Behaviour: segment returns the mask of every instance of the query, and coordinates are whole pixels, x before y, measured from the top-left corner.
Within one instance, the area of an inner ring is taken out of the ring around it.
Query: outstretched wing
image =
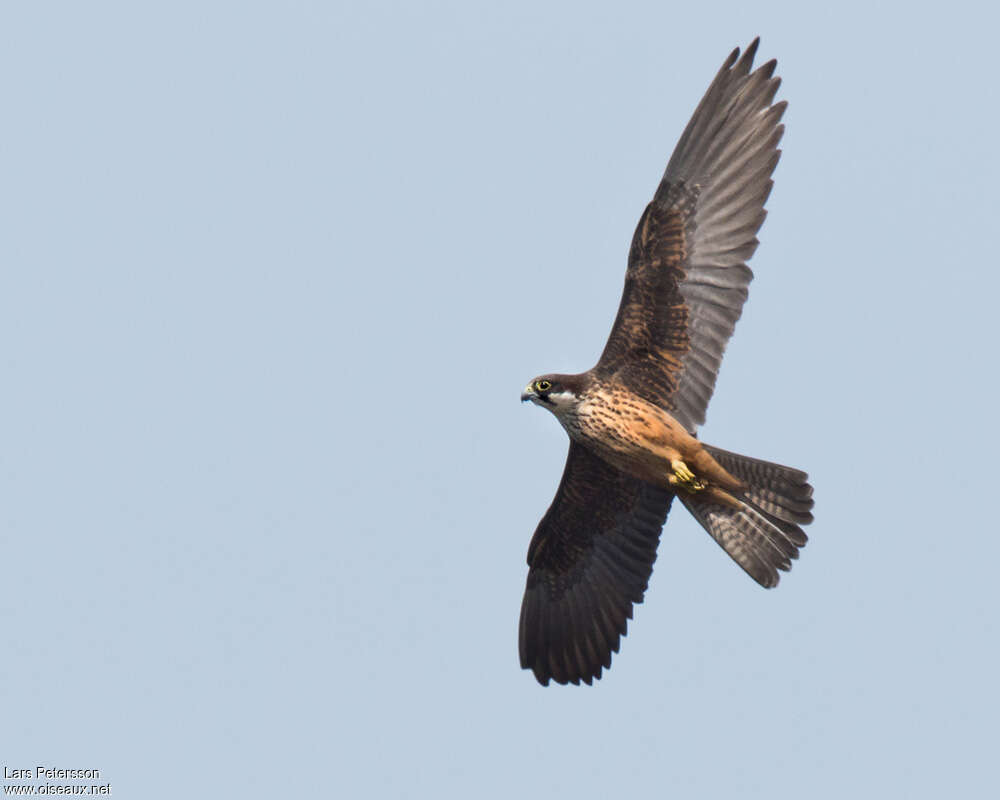
[[[641,217],[632,242],[621,305],[608,342],[595,371],[598,375],[616,378],[633,391],[668,411],[692,433],[704,420],[724,350],[742,310],[753,274],[746,264],[759,244],[756,235],[766,216],[764,205],[773,184],[771,176],[780,156],[778,145],[785,128],[779,123],[787,103],[771,104],[781,81],[773,75],[776,64],[773,60],[750,72],[758,43],[756,39],[741,56],[736,49],[722,66],[680,138],[653,199]]]
[[[528,551],[529,574],[520,617],[519,642],[521,667],[532,669],[538,681],[546,686],[551,678],[560,683],[589,683],[611,664],[611,653],[617,652],[634,604],[642,602],[655,559],[660,533],[674,494],[621,473],[577,443],[571,443],[562,480],[553,502],[535,532]]]

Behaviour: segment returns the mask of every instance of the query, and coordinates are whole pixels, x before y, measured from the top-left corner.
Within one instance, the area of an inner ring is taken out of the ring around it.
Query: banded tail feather
[[[700,494],[678,494],[679,498],[698,521],[716,541],[753,579],[766,588],[772,588],[779,583],[779,570],[787,571],[808,539],[801,527],[812,522],[813,490],[806,473],[796,469],[734,453],[705,445],[705,449],[728,472],[746,484],[747,490],[735,497],[737,506],[722,504]]]

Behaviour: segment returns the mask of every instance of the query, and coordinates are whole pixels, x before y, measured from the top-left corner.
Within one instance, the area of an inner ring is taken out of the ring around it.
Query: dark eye
[[[541,392],[545,392],[549,391],[552,387],[551,381],[546,380],[538,380],[535,384],[536,391]]]

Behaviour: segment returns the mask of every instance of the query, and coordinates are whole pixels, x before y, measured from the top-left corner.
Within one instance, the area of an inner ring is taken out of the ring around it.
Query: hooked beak
[[[520,398],[522,402],[525,402],[531,400],[536,396],[531,384],[529,384],[522,392]]]

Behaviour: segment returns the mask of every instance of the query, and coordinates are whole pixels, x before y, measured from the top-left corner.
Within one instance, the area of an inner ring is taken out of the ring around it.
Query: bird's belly
[[[609,407],[602,404],[584,404],[579,408],[573,427],[567,426],[570,435],[619,470],[652,483],[660,484],[666,480],[672,460],[685,457],[698,442],[675,421],[660,410],[631,405]]]
[[[620,448],[609,446],[602,440],[591,440],[588,444],[601,458],[622,472],[650,483],[660,485],[665,484],[669,471],[669,459],[654,452],[637,448]]]

